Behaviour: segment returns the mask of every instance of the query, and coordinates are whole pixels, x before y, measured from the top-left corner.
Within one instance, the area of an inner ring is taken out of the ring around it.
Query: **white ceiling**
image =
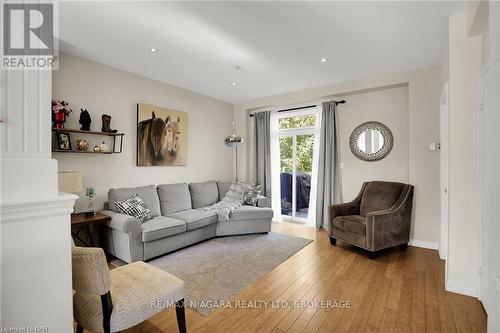
[[[63,51],[230,102],[235,103],[301,89],[364,78],[379,74],[411,70],[437,64],[446,32],[447,15],[466,10],[467,3],[449,2],[138,2],[114,2],[61,2],[59,10],[59,31]],[[148,51],[153,47],[160,51],[154,54]],[[329,58],[325,64],[319,62],[322,57]],[[238,71],[234,69],[237,64],[243,68]]]

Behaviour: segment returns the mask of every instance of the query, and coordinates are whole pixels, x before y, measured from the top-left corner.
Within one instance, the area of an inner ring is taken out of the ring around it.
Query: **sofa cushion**
[[[363,216],[370,212],[384,210],[389,208],[396,202],[402,191],[405,185],[406,184],[395,182],[373,181],[368,183],[364,190],[361,200],[360,205],[360,215]]]
[[[189,188],[191,196],[192,208],[194,209],[206,206],[210,206],[218,201],[218,190],[217,185],[215,181],[207,181],[209,182],[193,183],[189,183]]]
[[[147,242],[167,237],[181,233],[186,232],[186,224],[184,221],[169,217],[159,216],[147,221],[142,224],[142,238],[143,242]]]
[[[191,198],[188,186],[186,183],[180,183],[178,184],[171,184],[159,185],[157,188],[158,195],[160,203],[161,213],[164,216],[186,210],[191,209]]]
[[[366,218],[362,216],[358,215],[349,215],[345,216],[339,216],[334,218],[333,223],[333,227],[346,231],[362,235],[366,235]]]
[[[235,221],[247,220],[266,219],[272,219],[273,215],[273,209],[265,207],[245,206],[245,205],[236,209],[231,213],[230,220]]]
[[[219,194],[218,201],[221,201],[226,195],[229,190],[230,187],[232,182],[225,182],[217,181],[218,193]]]
[[[169,215],[170,217],[184,221],[187,225],[187,229],[188,231],[200,228],[217,222],[217,215],[213,212],[204,211],[195,209],[190,209],[192,210],[188,210]]]
[[[153,184],[148,186],[144,186],[132,188],[123,188],[111,189],[108,191],[108,195],[109,207],[112,211],[120,213],[120,212],[113,202],[122,201],[128,199],[134,195],[134,194],[138,194],[143,200],[147,206],[152,211],[153,217],[160,216],[161,214],[160,209],[160,205],[156,188]]]

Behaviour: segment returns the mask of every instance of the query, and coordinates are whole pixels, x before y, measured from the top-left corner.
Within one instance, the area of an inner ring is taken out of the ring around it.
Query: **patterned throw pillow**
[[[131,198],[121,201],[119,201],[114,203],[117,208],[121,213],[135,217],[142,223],[149,220],[153,218],[152,211],[147,206],[143,200],[138,194],[134,194]]]
[[[246,187],[243,197],[244,204],[247,205],[256,206],[259,196],[261,193],[262,189],[262,185],[250,185],[247,189]]]
[[[245,191],[249,186],[249,185],[243,183],[237,182],[233,182],[230,187],[227,193],[226,194],[226,198],[228,198],[234,200],[239,201],[242,203],[244,202],[243,198]]]

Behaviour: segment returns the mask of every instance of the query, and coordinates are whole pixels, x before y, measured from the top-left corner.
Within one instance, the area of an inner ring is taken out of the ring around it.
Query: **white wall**
[[[404,85],[408,85],[408,123],[392,130],[403,133],[402,127],[408,131],[404,140],[407,144],[407,161],[401,161],[401,169],[407,168],[408,182],[415,185],[414,214],[411,235],[414,244],[433,248],[437,248],[440,212],[439,207],[439,152],[429,152],[429,142],[439,142],[439,67],[430,68],[402,73],[383,75],[363,80],[305,90],[279,95],[235,105],[234,110],[234,117],[239,133],[246,133],[247,143],[238,153],[242,162],[239,177],[243,179],[250,177],[251,135],[248,113],[254,110],[305,103],[322,99],[333,98],[338,99],[345,98],[348,102],[339,108],[347,108],[351,98],[356,102],[357,98],[369,98],[358,96],[364,94],[369,94],[373,91],[385,88]],[[390,180],[395,178],[387,175],[385,170],[371,176],[384,180]],[[344,188],[347,197],[343,200],[348,200],[347,194],[356,192],[359,188],[358,183],[352,188]],[[401,103],[401,99],[394,99],[394,108]],[[357,111],[363,113],[366,109]],[[397,177],[404,177],[402,173]],[[353,109],[350,113],[356,113]]]
[[[107,197],[108,188],[182,182],[204,181],[213,179],[222,180],[231,180],[233,175],[231,166],[233,162],[232,150],[224,146],[224,138],[232,132],[232,105],[222,101],[193,92],[63,53],[61,58],[59,70],[54,72],[53,83],[53,98],[68,101],[74,112],[67,122],[67,128],[80,128],[78,123],[80,108],[87,108],[92,117],[91,130],[100,130],[102,113],[113,116],[111,126],[126,134],[124,138],[123,153],[115,155],[53,153],[61,171],[78,170],[82,171],[84,188],[92,185],[97,191],[96,207],[101,208],[102,203]],[[188,112],[188,140],[189,152],[186,166],[136,167],[136,106],[138,102]],[[76,210],[84,210],[87,204],[87,200],[81,192]]]
[[[355,198],[359,191],[363,182],[378,179],[398,181],[406,183],[409,181],[408,154],[409,141],[408,130],[408,86],[384,89],[338,98],[347,99],[347,103],[339,106],[339,131],[341,160],[343,164],[342,174],[343,196],[344,201],[350,201]],[[353,130],[362,123],[367,121],[378,121],[386,125],[392,131],[394,138],[394,146],[389,155],[381,161],[371,162],[365,162],[355,157],[352,153],[349,146],[349,139]]]

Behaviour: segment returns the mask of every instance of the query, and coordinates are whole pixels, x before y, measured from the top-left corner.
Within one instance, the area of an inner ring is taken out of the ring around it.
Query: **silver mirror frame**
[[[362,124],[355,128],[351,134],[349,143],[351,151],[358,159],[369,162],[379,161],[386,157],[391,151],[393,147],[394,141],[393,135],[389,128],[385,125],[379,122],[374,121],[370,121]],[[380,132],[384,140],[384,142],[380,150],[374,153],[365,153],[358,147],[357,142],[360,135],[367,129],[375,130]]]

